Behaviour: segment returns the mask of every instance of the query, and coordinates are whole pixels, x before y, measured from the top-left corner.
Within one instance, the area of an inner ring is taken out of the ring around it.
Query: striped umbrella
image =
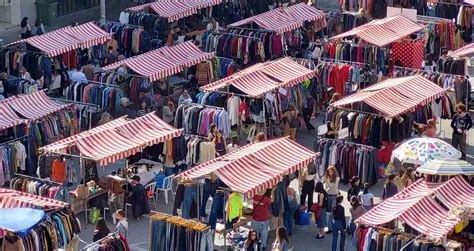
[[[416,172],[432,175],[474,175],[474,166],[467,162],[462,160],[446,159],[436,159],[427,162],[421,166],[417,168]]]
[[[435,138],[421,137],[407,140],[394,150],[392,154],[392,161],[395,157],[402,162],[409,163],[422,164],[435,159],[457,159],[461,158],[461,153],[456,149],[446,142],[442,140]]]

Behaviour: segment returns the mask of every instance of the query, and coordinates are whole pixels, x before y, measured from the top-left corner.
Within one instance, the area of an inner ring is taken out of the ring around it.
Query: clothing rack
[[[370,65],[365,63],[352,61],[340,60],[333,59],[329,58],[321,57],[319,59],[324,62],[342,63],[346,64],[357,65],[361,65],[365,66],[366,65]]]
[[[401,70],[407,70],[411,71],[428,73],[430,73],[425,70],[421,69],[410,68],[398,66],[392,66],[396,69]],[[429,74],[433,74],[442,75],[453,77],[458,77],[463,78],[467,76],[454,74],[446,73],[437,72],[433,72]]]
[[[241,97],[248,98],[258,98],[260,97],[256,97],[244,94],[237,94],[232,92],[228,92],[222,91],[213,90],[211,91],[203,91],[206,92],[213,92],[223,94],[229,94]]]
[[[6,145],[17,141],[20,141],[26,138],[29,138],[29,135],[24,135],[26,136],[22,136],[18,138],[11,140],[10,140],[6,142],[0,143],[0,146]]]
[[[97,244],[99,244],[103,241],[111,237],[113,237],[118,238],[119,236],[118,237],[118,232],[113,232],[115,233],[111,233],[105,237],[100,239],[99,240],[92,243],[86,245],[83,249],[84,250],[86,250]]]
[[[234,62],[234,59],[230,58],[223,57],[217,56],[213,56],[216,58],[225,60],[229,61]]]
[[[466,5],[470,5],[466,3],[451,3],[439,1],[431,1],[429,3],[435,4],[439,4],[454,5],[459,6]]]
[[[184,132],[180,133],[183,135],[192,137],[201,139],[208,140],[208,137],[203,136],[199,135],[192,134],[186,133],[182,133]]]
[[[194,103],[189,103],[187,104],[201,106],[217,109],[222,110],[224,110],[224,108],[215,106],[202,104]]]
[[[94,81],[92,80],[87,80],[87,83],[95,84],[99,85],[103,85],[117,88],[121,88],[120,86],[113,84],[106,83]],[[78,82],[83,82],[81,81],[75,81]]]
[[[391,118],[380,114],[369,112],[362,111],[348,108],[338,107],[333,108],[335,109],[344,110],[352,112],[360,113],[374,116],[385,118]]]
[[[31,176],[20,174],[15,174],[15,176],[28,179],[33,180],[34,180],[42,182],[51,184],[59,186],[61,186],[62,188],[63,184],[56,182],[52,181],[39,178]]]
[[[363,147],[373,150],[377,149],[376,148],[368,145],[362,144],[346,141],[342,139],[334,139],[326,138],[318,136],[319,140],[332,141],[341,142],[345,144],[348,144]]]
[[[115,21],[113,21],[105,20],[105,23],[118,24],[131,27],[134,28],[138,28],[143,29],[143,27],[138,25],[129,24],[125,24]]]
[[[227,32],[223,32],[217,31],[219,32],[213,32],[213,34],[227,35],[231,35],[241,37],[245,37],[253,39],[261,39],[258,37],[252,36],[242,35],[234,33]]]
[[[95,107],[99,108],[100,106],[96,104],[91,103],[87,103],[78,101],[73,101],[65,99],[57,98],[51,98],[50,96],[50,99],[57,101],[68,103],[78,104],[83,105]]]
[[[246,28],[244,27],[235,27],[231,26],[233,27],[228,27],[226,28],[230,30],[234,29],[247,30],[253,31],[266,32],[274,33],[274,31],[263,29]]]
[[[429,16],[425,16],[419,15],[417,17],[417,22],[429,23],[430,22],[439,23],[441,21],[452,22],[452,20],[443,18]]]

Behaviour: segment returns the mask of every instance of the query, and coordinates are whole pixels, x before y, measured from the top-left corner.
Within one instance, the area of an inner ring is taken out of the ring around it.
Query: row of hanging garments
[[[336,60],[340,60],[354,62],[363,63],[367,64],[371,66],[375,69],[377,73],[381,71],[384,76],[388,73],[388,69],[386,67],[386,61],[388,57],[388,51],[384,48],[379,48],[374,46],[368,45],[355,44],[351,42],[346,42],[342,41],[340,42],[335,42],[327,43],[323,44],[323,48],[322,57]]]
[[[327,35],[327,37],[332,37],[353,29],[367,23],[369,20],[367,17],[358,12],[352,12],[333,9],[329,10],[322,10],[326,13],[326,18],[327,26],[323,29],[324,35]],[[323,40],[323,37],[319,38]]]
[[[152,251],[163,251],[194,250],[214,250],[213,237],[212,232],[206,224],[200,223],[195,221],[183,219],[182,218],[159,213],[151,216],[150,241],[150,246]],[[189,237],[180,240],[180,237],[184,237],[187,236]]]
[[[203,85],[216,81],[229,76],[233,74],[235,71],[236,64],[235,66],[234,60],[225,58],[215,57],[213,58],[196,64],[196,77],[198,84]]]
[[[215,52],[217,56],[241,60],[245,64],[260,62],[282,57],[284,53],[283,37],[275,33],[259,31],[251,31],[243,29],[229,29],[227,32],[211,33],[208,37],[206,41],[205,51],[210,52]]]
[[[38,81],[24,79],[19,77],[12,76],[8,76],[7,80],[3,82],[4,93],[8,94],[10,95],[4,95],[5,99],[6,98],[11,95],[24,94],[30,94],[36,92],[40,89],[40,85]],[[0,91],[0,95],[2,94]]]
[[[26,52],[12,50],[12,49],[5,48],[0,51],[0,71],[5,72],[10,75],[15,76],[19,76],[19,70],[21,67],[25,67],[31,75],[33,77],[35,77],[37,73],[44,72],[45,78],[50,77],[51,71],[51,59],[39,52],[30,51]]]
[[[229,137],[231,128],[229,118],[228,112],[223,109],[220,109],[204,105],[194,104],[183,104],[177,107],[174,123],[174,128],[183,128],[186,133],[197,135],[206,136],[210,133],[210,125],[215,124],[217,127],[223,134],[225,138]]]
[[[318,176],[322,179],[326,171],[329,166],[335,166],[341,178],[341,182],[348,183],[352,177],[356,176],[360,177],[362,183],[366,183],[375,184],[377,181],[377,149],[373,147],[355,144],[349,142],[345,142],[341,140],[327,139],[323,138],[315,142],[315,151],[322,154],[320,158],[315,163]]]
[[[362,9],[366,12],[365,13],[375,19],[385,18],[387,15],[387,1],[385,0],[339,0],[340,7],[342,10],[356,12]]]
[[[124,11],[123,10],[120,14],[119,19],[120,23],[125,24],[130,24],[140,26],[142,26],[149,34],[154,35],[156,31],[162,30],[160,28],[160,24],[167,21],[157,15],[140,12],[141,13],[136,13]]]
[[[26,193],[57,200],[60,201],[69,201],[65,198],[68,197],[68,191],[64,186],[50,182],[45,180],[39,180],[32,177],[30,178],[22,176],[14,177],[10,182],[10,189]]]
[[[435,116],[450,119],[453,113],[455,105],[460,102],[465,102],[470,100],[470,94],[472,90],[472,86],[470,82],[467,78],[463,76],[447,74],[435,72],[427,73],[429,72],[421,72],[423,76],[429,79],[441,87],[445,89],[452,88],[455,92],[447,92],[446,95],[451,105],[447,105],[446,112],[444,116]],[[393,76],[396,77],[419,75],[421,71],[406,69],[400,68],[402,69],[395,69],[393,72]]]
[[[20,140],[16,141],[6,144],[0,145],[0,187],[4,185],[8,181],[20,170],[26,170],[28,165],[26,160],[28,156],[27,148],[28,144],[28,138],[23,138]]]
[[[426,25],[427,28],[425,29],[424,34],[425,45],[424,46],[426,54],[432,55],[432,60],[437,60],[441,55],[443,48],[449,50],[455,50],[459,48],[463,45],[463,39],[462,41],[460,30],[456,28],[455,24],[449,20],[440,20],[438,21],[421,21],[422,24]]]
[[[437,62],[437,66],[438,72],[446,73],[464,76],[467,75],[466,72],[466,60],[464,59],[459,59],[448,57],[447,58],[441,57]]]
[[[130,56],[143,53],[148,51],[151,47],[151,37],[149,33],[142,28],[114,22],[100,23],[99,21],[98,25],[104,30],[109,33],[114,33],[114,38],[118,43],[118,48],[123,49],[126,56]]]
[[[49,250],[56,250],[60,249],[71,250],[78,250],[80,228],[75,215],[69,208],[64,208],[47,213],[46,217],[30,230],[25,233],[11,234],[4,235],[1,250],[22,250],[26,251]]]
[[[185,137],[187,141],[187,149],[188,149],[186,157],[186,165],[192,166],[198,164],[204,163],[215,158],[216,154],[216,150],[214,142],[204,138],[190,135]]]
[[[119,95],[123,97],[125,96],[129,98],[132,103],[138,103],[141,99],[140,92],[150,92],[153,96],[153,91],[152,84],[145,78],[133,76],[129,76],[126,74],[115,72],[97,72],[95,75],[95,81],[102,83],[119,86],[122,91]]]
[[[110,234],[103,238],[93,243],[89,244],[86,245],[83,249],[83,250],[88,251],[106,251],[110,250],[119,251],[128,251],[130,250],[127,239],[119,233],[115,231],[115,233]]]
[[[110,113],[114,113],[116,109],[120,108],[120,99],[125,97],[123,90],[119,88],[93,83],[74,82],[65,89],[66,97],[68,100],[81,102],[95,104],[104,110]]]

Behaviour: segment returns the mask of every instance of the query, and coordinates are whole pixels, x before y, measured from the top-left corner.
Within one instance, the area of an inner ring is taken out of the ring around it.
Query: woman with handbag
[[[286,209],[283,215],[284,221],[284,225],[288,232],[289,236],[293,235],[292,234],[295,221],[295,213],[299,207],[297,202],[296,199],[296,192],[293,188],[289,187],[289,183],[287,189],[288,209],[287,211]]]
[[[263,195],[256,194],[253,198],[253,209],[251,225],[252,229],[256,231],[261,242],[262,249],[266,248],[267,241],[269,228],[270,212],[270,206],[272,202],[271,198],[272,190],[268,188]]]
[[[323,180],[324,186],[328,196],[328,205],[330,209],[335,204],[335,200],[336,198],[339,194],[339,187],[340,177],[338,176],[337,169],[333,166],[329,166],[323,178]],[[332,210],[328,210],[329,216],[329,222],[333,222],[333,215],[331,211]],[[328,224],[328,232],[326,233],[331,233],[332,231],[332,224]]]
[[[313,204],[312,211],[315,212],[315,216],[316,224],[319,229],[319,234],[314,238],[319,239],[323,239],[325,236],[325,229],[327,226],[327,222],[326,215],[328,204],[328,195],[324,187],[323,183],[319,182],[318,182],[315,187],[315,192],[318,193],[318,199],[316,204]],[[319,210],[319,214],[318,216],[318,212]],[[318,207],[319,209],[315,208]]]
[[[295,141],[296,139],[296,135],[297,129],[300,125],[300,119],[296,110],[293,104],[291,104],[289,110],[284,113],[283,114],[281,118],[282,119],[286,119],[287,123],[285,126],[284,132],[284,136],[286,136],[290,135],[290,138]]]

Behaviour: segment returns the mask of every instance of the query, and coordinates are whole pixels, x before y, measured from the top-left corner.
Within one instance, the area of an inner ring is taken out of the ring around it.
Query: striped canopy
[[[250,198],[257,193],[274,186],[281,180],[283,174],[288,174],[306,167],[315,157],[315,153],[298,144],[287,137],[275,139],[248,145],[240,148],[230,153],[192,168],[179,174],[176,178],[183,179],[198,179],[213,173],[234,191],[241,193]]]
[[[158,0],[154,2],[132,7],[126,9],[133,12],[138,12],[146,10],[148,8],[160,16],[168,19],[168,22],[173,22],[185,17],[190,16],[197,13],[199,9],[213,6],[221,3],[223,0]]]
[[[472,43],[470,43],[465,46],[458,49],[454,51],[449,52],[448,55],[450,57],[470,57],[474,55],[474,44]]]
[[[301,65],[289,58],[282,58],[274,61],[258,64],[234,74],[230,76],[201,87],[201,91],[216,91],[232,85],[249,96],[257,97],[281,87],[286,88],[297,84],[315,76],[315,72]]]
[[[469,206],[474,210],[474,188],[469,185],[462,177],[458,176],[445,183],[430,183],[420,179],[394,196],[382,202],[356,220],[357,223],[369,225],[382,225],[399,218],[412,227],[421,233],[437,240],[447,235],[462,218],[449,211],[462,205]],[[433,195],[450,210],[445,210],[442,206],[431,197]]]
[[[25,123],[27,123],[28,120],[18,117],[15,113],[11,108],[10,106],[5,103],[0,103],[0,131],[19,125]]]
[[[50,209],[67,206],[68,204],[57,200],[51,199],[17,191],[8,189],[0,188],[0,208],[33,208],[46,209]]]
[[[331,104],[332,107],[346,107],[358,103],[364,103],[374,109],[381,114],[393,118],[414,110],[419,104],[426,104],[442,96],[445,90],[423,76],[418,75],[412,76],[388,79],[372,86],[361,90],[336,102]]]
[[[37,36],[35,36],[8,44],[6,47],[21,43],[26,43],[44,52],[47,56],[52,57],[80,48],[88,48],[96,45],[105,43],[112,38],[112,34],[104,31],[93,22],[89,22],[84,24],[72,27],[70,26],[59,29]]]
[[[125,59],[110,65],[101,68],[102,70],[107,71],[113,70],[119,67],[124,66],[143,76],[147,77],[151,81],[155,81],[172,75],[182,71],[184,67],[188,67],[213,57],[213,53],[204,53],[191,41],[187,41],[187,42],[170,47],[166,46],[154,50],[131,58]]]
[[[417,172],[432,175],[443,175],[447,176],[460,175],[474,175],[474,166],[466,161],[453,159],[435,159],[427,162],[421,166],[416,169]]]
[[[257,24],[264,29],[280,33],[288,32],[303,26],[304,22],[309,21],[323,20],[325,23],[325,14],[315,8],[308,5],[304,3],[300,3],[286,8],[282,7],[257,15],[253,16],[231,24],[227,27],[236,27],[253,23]]]
[[[153,112],[133,120],[128,121],[123,117],[112,121],[103,125],[48,145],[40,149],[44,152],[60,152],[64,153],[68,152],[71,147],[76,147],[83,157],[97,161],[100,165],[104,166],[140,152],[145,147],[179,136],[182,131],[172,127],[163,121]]]
[[[341,34],[335,36],[330,39],[342,39],[351,36],[356,36],[364,41],[377,46],[382,47],[396,41],[406,37],[415,32],[422,30],[425,26],[412,21],[404,16],[399,15],[382,19],[374,20],[368,23]]]
[[[24,117],[29,119],[36,120],[63,109],[73,106],[73,104],[60,104],[55,102],[48,97],[44,91],[40,91],[31,94],[23,95],[6,99],[2,104],[7,104],[15,111]]]
[[[440,139],[435,138],[423,137],[409,139],[404,142],[399,146],[392,152],[392,161],[395,157],[402,162],[419,164],[426,163],[429,161],[439,159],[451,159],[456,160],[461,158],[461,153],[456,149],[446,142]]]

